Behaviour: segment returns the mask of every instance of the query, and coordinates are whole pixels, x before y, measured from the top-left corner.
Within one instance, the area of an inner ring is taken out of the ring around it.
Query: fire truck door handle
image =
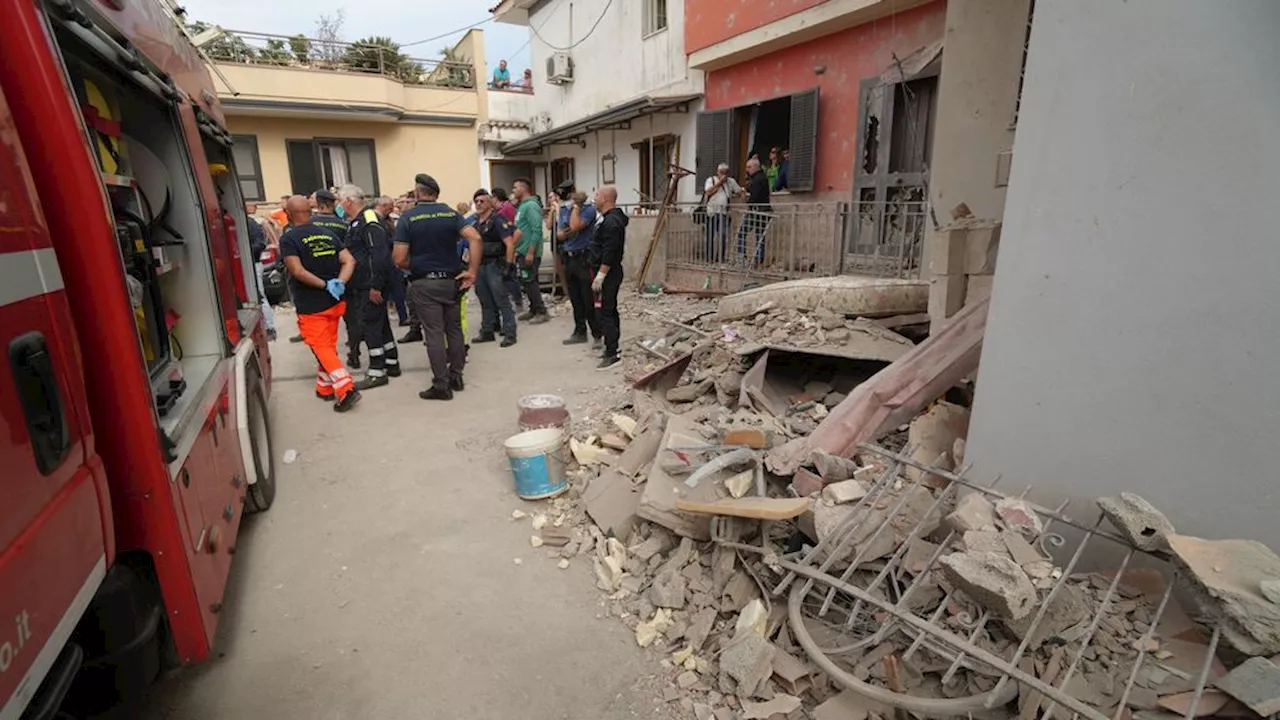
[[[68,453],[70,446],[69,429],[52,360],[44,336],[38,332],[29,332],[14,339],[9,346],[9,360],[20,402],[23,409],[35,459],[41,474],[48,475],[59,466]]]

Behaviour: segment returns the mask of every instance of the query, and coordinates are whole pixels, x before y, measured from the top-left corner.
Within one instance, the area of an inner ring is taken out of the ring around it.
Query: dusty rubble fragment
[[[1132,545],[1140,550],[1153,551],[1164,549],[1167,536],[1175,531],[1173,526],[1165,516],[1145,499],[1135,494],[1124,492],[1115,497],[1101,498],[1096,501],[1103,514]]]
[[[822,491],[822,497],[824,501],[835,504],[849,503],[862,499],[867,493],[867,488],[859,480],[846,480],[825,486]]]
[[[948,578],[976,602],[1007,619],[1016,620],[1026,617],[1034,608],[1037,597],[1035,588],[1023,570],[1006,556],[990,553],[956,552],[941,558],[939,562]]]
[[[785,715],[799,709],[802,704],[800,699],[794,696],[785,694],[778,694],[771,700],[761,703],[747,702],[743,703],[743,720],[767,720],[777,715]]]
[[[1267,658],[1255,657],[1248,660],[1215,682],[1216,687],[1245,705],[1264,718],[1280,713],[1280,668]]]
[[[957,440],[967,437],[969,425],[969,409],[947,402],[937,402],[910,423],[908,434],[908,447],[912,448],[911,457],[918,462],[932,465],[944,470],[956,470],[955,460],[952,453]],[[905,471],[906,477],[912,480],[921,480],[925,475],[917,468],[908,466]],[[946,483],[941,477],[931,476],[925,481],[932,486],[941,488]]]
[[[671,628],[673,621],[672,612],[668,609],[663,608],[657,610],[651,619],[637,625],[635,631],[636,642],[641,647],[647,647]]]
[[[733,638],[722,650],[719,667],[737,683],[739,697],[747,698],[755,696],[759,687],[772,674],[773,646],[767,640],[752,632]]]
[[[995,503],[995,513],[1007,528],[1017,531],[1029,537],[1038,537],[1043,531],[1043,525],[1033,506],[1027,501],[1017,498],[1002,498]]]
[[[1224,642],[1245,656],[1268,656],[1280,653],[1280,607],[1262,595],[1260,583],[1280,577],[1280,557],[1261,543],[1245,540],[1207,540],[1170,533],[1167,538],[1175,564],[1185,571],[1188,589],[1201,612],[1221,624]]]
[[[969,531],[995,530],[996,526],[996,518],[994,505],[979,493],[974,492],[965,495],[958,501],[954,510],[946,517],[945,521],[949,528],[962,535]]]
[[[650,588],[649,600],[655,607],[677,609],[684,608],[686,601],[686,581],[684,576],[674,569],[668,569],[656,576]]]

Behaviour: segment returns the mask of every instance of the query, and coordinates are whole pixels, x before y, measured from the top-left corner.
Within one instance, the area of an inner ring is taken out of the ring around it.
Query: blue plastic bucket
[[[517,493],[522,499],[535,500],[550,498],[565,492],[568,488],[563,450],[565,444],[563,431],[559,428],[545,428],[520,433],[508,439],[503,445],[509,460]]]

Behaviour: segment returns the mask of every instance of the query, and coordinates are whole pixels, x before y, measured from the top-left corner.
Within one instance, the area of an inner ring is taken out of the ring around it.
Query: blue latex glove
[[[345,291],[345,283],[339,279],[331,279],[326,282],[326,289],[335,300],[340,300],[343,298]]]

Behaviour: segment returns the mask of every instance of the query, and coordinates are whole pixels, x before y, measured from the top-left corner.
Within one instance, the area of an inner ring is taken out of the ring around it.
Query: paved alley
[[[507,350],[488,345],[472,348],[467,390],[451,403],[424,402],[416,395],[430,380],[422,345],[401,349],[407,373],[390,387],[368,391],[356,412],[340,417],[313,397],[314,362],[304,346],[285,340],[295,331],[292,313],[279,313],[280,340],[273,344],[276,382],[271,402],[280,490],[273,510],[243,525],[217,645],[220,657],[163,681],[148,703],[145,717],[202,720],[253,718],[325,720],[380,718],[530,719],[655,717],[658,657],[640,650],[627,627],[602,615],[602,596],[592,583],[590,562],[579,558],[565,571],[530,546],[528,524],[510,521],[513,508],[532,509],[515,496],[500,443],[516,430],[516,399],[531,391],[562,393],[572,406],[585,397],[582,390],[619,380],[617,375],[593,372],[595,361],[585,348],[560,346],[571,327],[564,317],[542,326],[521,327],[520,345]],[[292,465],[279,461],[288,448],[299,453]],[[472,332],[476,329],[480,308],[473,302]]]

